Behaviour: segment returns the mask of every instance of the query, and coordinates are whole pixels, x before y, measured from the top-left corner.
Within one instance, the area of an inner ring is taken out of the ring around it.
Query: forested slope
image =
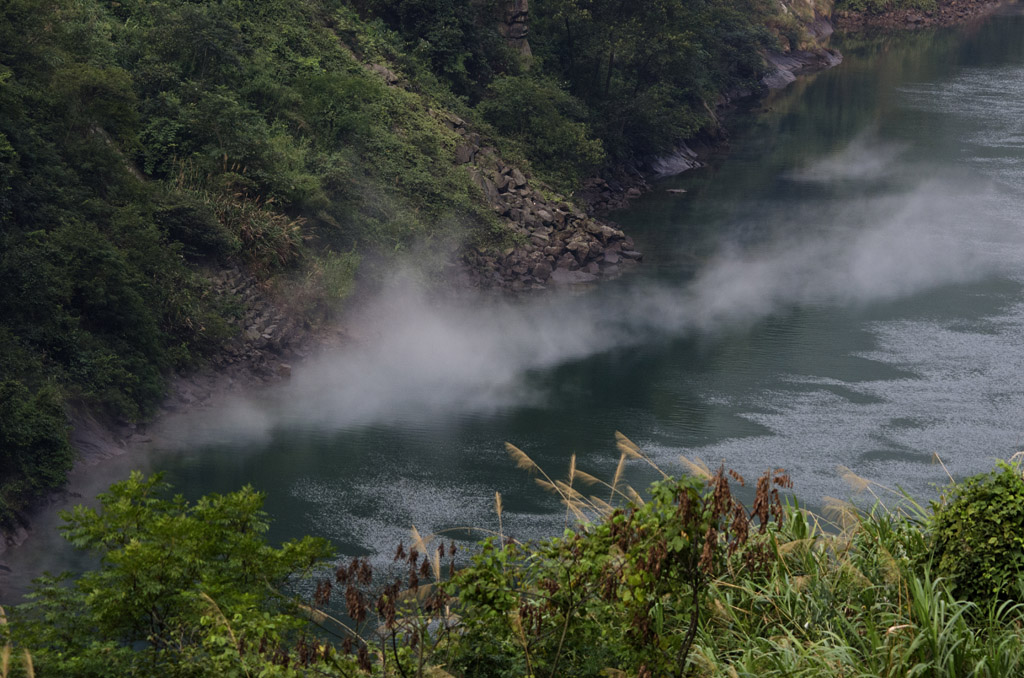
[[[564,199],[588,175],[662,152],[714,122],[713,105],[727,91],[756,90],[764,70],[763,49],[796,46],[806,37],[798,13],[761,0],[535,1],[526,20],[522,1],[498,5],[471,0],[113,1],[91,0],[4,0],[0,13],[0,523],[12,527],[33,497],[61,484],[74,458],[67,439],[66,407],[69,402],[126,422],[146,417],[161,399],[169,374],[201,364],[239,332],[246,304],[209,281],[224,266],[240,268],[293,301],[295,314],[320,319],[352,290],[356,272],[372,280],[377,263],[415,247],[441,261],[462,259],[498,278],[514,269],[521,280],[539,280],[561,261],[575,268],[623,237],[590,220]],[[523,200],[532,203],[542,238],[525,229]],[[541,248],[555,230],[571,227],[575,235]],[[467,137],[484,166],[464,158]],[[505,197],[487,194],[496,181]]]

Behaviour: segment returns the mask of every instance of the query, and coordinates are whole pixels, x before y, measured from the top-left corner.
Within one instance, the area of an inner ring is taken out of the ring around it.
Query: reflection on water
[[[957,476],[984,470],[1024,444],[1024,394],[1018,383],[1024,360],[1024,136],[1023,17],[1008,14],[970,28],[840,45],[847,57],[839,68],[799,82],[742,122],[729,152],[707,168],[665,181],[658,188],[687,188],[683,195],[658,190],[618,217],[650,259],[639,276],[586,293],[504,305],[428,300],[399,283],[362,323],[366,341],[296,372],[291,384],[169,425],[151,462],[190,498],[250,483],[267,492],[275,540],[309,532],[333,538],[342,552],[384,557],[409,528],[468,536],[464,528],[495,529],[494,491],[504,496],[506,532],[523,538],[551,534],[563,526],[564,511],[508,460],[501,444],[512,440],[553,475],[563,475],[573,452],[585,470],[610,476],[616,460],[613,432],[620,430],[639,442],[665,470],[680,471],[679,453],[734,467],[749,478],[770,465],[789,469],[799,494],[814,504],[827,495],[848,497],[836,466],[924,495],[946,475],[931,459],[936,452]],[[653,471],[638,464],[629,479],[639,487],[653,479]]]

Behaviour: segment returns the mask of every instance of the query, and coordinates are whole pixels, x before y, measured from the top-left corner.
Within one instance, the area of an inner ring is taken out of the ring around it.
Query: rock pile
[[[470,131],[463,120],[451,114],[443,114],[445,124],[459,135],[460,141],[455,150],[455,162],[466,166],[472,180],[480,189],[488,203],[518,243],[499,253],[476,249],[466,252],[463,257],[474,283],[483,287],[496,287],[519,291],[544,288],[551,284],[584,283],[620,275],[623,269],[639,262],[643,256],[634,249],[634,241],[613,225],[593,218],[577,207],[556,198],[544,186],[535,186],[521,170],[502,161],[493,146],[485,144],[479,134]],[[634,188],[624,194],[629,197],[640,196],[640,189]],[[596,179],[590,184],[595,187],[608,186],[604,180]]]
[[[604,214],[612,210],[627,207],[630,201],[639,197],[650,189],[642,175],[638,173],[634,175],[608,179],[600,177],[589,178],[583,182],[583,187],[576,193],[576,197],[587,205],[589,214]]]

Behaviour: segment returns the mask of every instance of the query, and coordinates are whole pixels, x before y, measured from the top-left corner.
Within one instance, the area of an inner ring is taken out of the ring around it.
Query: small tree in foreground
[[[64,514],[63,535],[75,546],[98,554],[99,566],[71,581],[69,575],[43,578],[19,612],[17,639],[31,651],[42,676],[200,676],[289,675],[306,624],[292,599],[280,592],[292,579],[304,575],[333,552],[326,540],[307,536],[276,548],[266,544],[267,517],[262,509],[263,495],[249,487],[224,495],[209,495],[191,504],[178,495],[168,497],[168,486],[157,475],[147,478],[134,472],[128,480],[115,484],[101,497],[98,510],[79,506]],[[319,644],[311,652],[307,641],[305,655],[321,658],[326,654]]]

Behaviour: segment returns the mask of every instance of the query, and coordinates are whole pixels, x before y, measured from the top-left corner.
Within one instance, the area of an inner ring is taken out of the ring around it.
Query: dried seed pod
[[[698,568],[703,572],[708,575],[712,574],[714,568],[715,550],[717,543],[717,531],[712,525],[708,530],[705,536],[705,541],[701,556],[698,563]]]
[[[369,561],[370,560],[364,558],[361,563],[358,570],[358,582],[364,585],[369,585],[372,581],[372,566]]]
[[[314,602],[316,605],[323,606],[329,605],[332,591],[332,585],[330,581],[325,579],[318,582],[314,596]]]
[[[360,645],[357,655],[359,668],[365,672],[370,672],[372,667],[370,661],[368,652],[365,645]]]

